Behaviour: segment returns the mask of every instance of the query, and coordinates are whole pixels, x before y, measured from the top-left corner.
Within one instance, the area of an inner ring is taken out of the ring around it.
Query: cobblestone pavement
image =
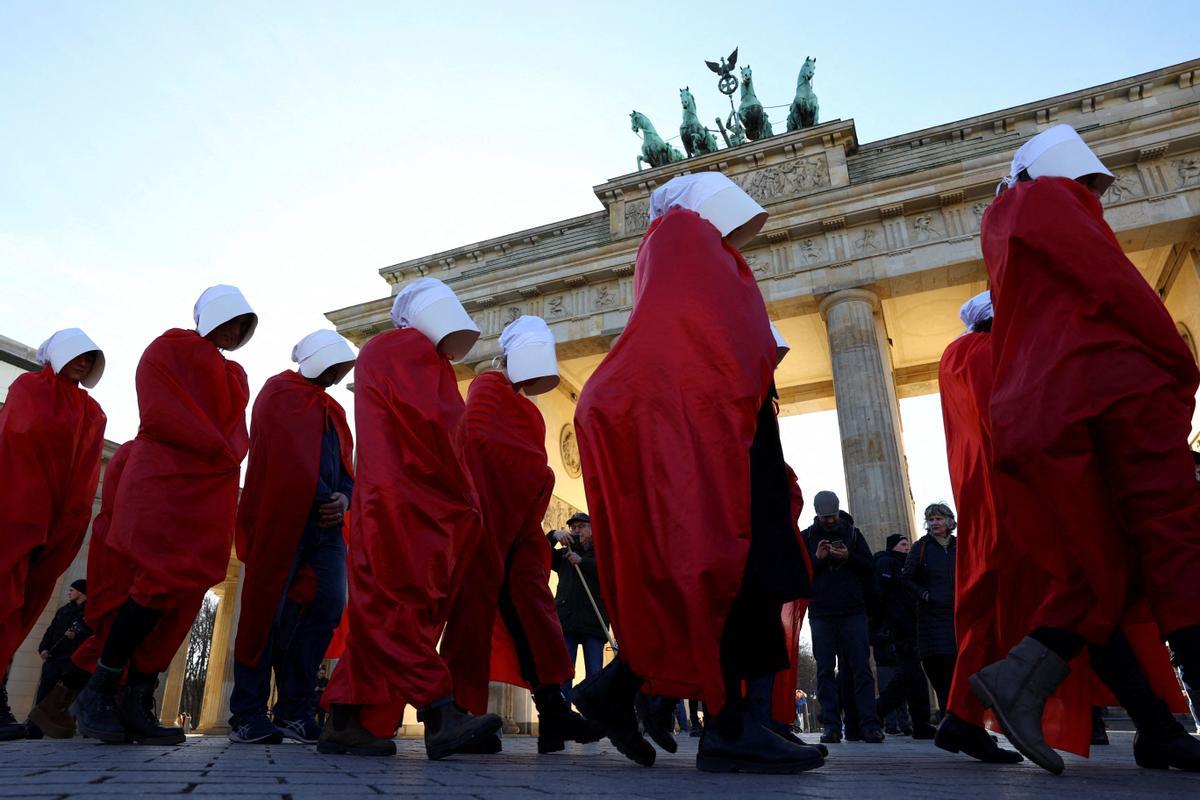
[[[503,755],[457,757],[434,763],[426,760],[421,740],[402,739],[394,759],[318,755],[313,747],[290,743],[261,747],[230,744],[224,737],[193,737],[179,747],[140,747],[103,745],[84,740],[0,743],[0,797],[85,798],[157,797],[189,793],[206,798],[329,800],[387,795],[410,799],[591,797],[595,796],[687,800],[699,797],[725,800],[782,795],[811,798],[993,798],[1026,797],[1083,798],[1153,797],[1163,800],[1200,796],[1200,775],[1140,770],[1132,762],[1130,733],[1113,733],[1113,746],[1095,749],[1091,761],[1068,757],[1067,775],[1056,778],[1029,764],[994,769],[938,750],[929,743],[894,738],[882,745],[849,743],[833,746],[825,768],[797,776],[709,775],[694,769],[696,739],[683,738],[678,755],[662,754],[653,769],[637,768],[605,744],[570,746],[565,753],[538,757],[532,737],[506,738]]]

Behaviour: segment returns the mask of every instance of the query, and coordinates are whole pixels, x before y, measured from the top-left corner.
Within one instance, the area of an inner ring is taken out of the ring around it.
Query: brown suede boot
[[[30,720],[39,727],[47,737],[59,739],[72,739],[76,732],[75,720],[67,710],[78,694],[78,690],[69,688],[60,682],[56,684],[45,698],[32,709],[29,715]]]
[[[1026,637],[1012,649],[1005,658],[986,667],[970,677],[971,690],[984,706],[994,712],[1010,742],[1027,758],[1053,774],[1062,774],[1064,767],[1063,759],[1045,742],[1042,727],[1042,719],[1045,702],[1070,673],[1067,662],[1032,637]]]
[[[347,754],[363,756],[394,756],[397,752],[394,740],[390,738],[376,737],[362,726],[358,718],[358,706],[333,705],[329,720],[323,730],[317,744],[318,752],[326,754]]]

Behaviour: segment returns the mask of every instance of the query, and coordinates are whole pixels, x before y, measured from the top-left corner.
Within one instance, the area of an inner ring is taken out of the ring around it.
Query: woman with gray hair
[[[928,505],[924,513],[926,534],[912,546],[903,570],[906,585],[918,602],[918,650],[924,670],[936,694],[940,711],[944,713],[947,707],[957,653],[954,625],[956,538],[953,533],[957,526],[954,512],[943,501]]]

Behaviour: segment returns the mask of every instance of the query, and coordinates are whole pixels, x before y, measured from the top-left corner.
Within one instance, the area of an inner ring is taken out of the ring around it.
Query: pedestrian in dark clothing
[[[60,679],[70,670],[71,656],[81,643],[92,634],[85,622],[86,580],[80,579],[73,582],[67,590],[68,602],[57,610],[53,620],[45,632],[38,646],[38,651],[43,662],[35,702],[40,703]]]
[[[925,509],[927,534],[917,541],[908,555],[902,572],[908,589],[918,601],[917,619],[918,649],[922,664],[937,697],[939,706],[943,713],[947,707],[957,652],[954,624],[956,537],[952,533],[956,527],[955,515],[945,503],[933,503]]]
[[[580,513],[571,517],[567,523],[569,531],[554,531],[547,535],[551,545],[557,545],[552,552],[552,567],[558,575],[556,606],[570,659],[573,665],[582,647],[586,677],[590,677],[602,670],[604,647],[607,642],[608,618],[601,598],[595,553],[592,547],[592,534],[589,515]],[[563,695],[570,703],[573,680],[569,679],[563,684]],[[597,618],[596,608],[601,614]]]
[[[932,739],[936,731],[930,723],[929,688],[920,660],[918,646],[918,628],[916,602],[907,587],[902,568],[910,551],[908,539],[898,533],[887,537],[888,549],[875,555],[875,578],[880,598],[879,609],[874,619],[876,664],[891,664],[891,673],[885,681],[881,673],[877,711],[881,718],[907,702],[911,717],[913,737],[917,739]]]
[[[824,730],[822,742],[840,742],[842,729],[836,672],[848,668],[853,675],[854,706],[857,711],[863,740],[870,743],[883,742],[883,733],[876,713],[874,680],[869,665],[869,638],[867,620],[867,597],[873,590],[873,564],[870,550],[862,533],[854,526],[852,516],[840,510],[837,495],[823,490],[814,497],[815,521],[804,533],[813,566],[812,596],[808,610],[818,674],[818,698]]]

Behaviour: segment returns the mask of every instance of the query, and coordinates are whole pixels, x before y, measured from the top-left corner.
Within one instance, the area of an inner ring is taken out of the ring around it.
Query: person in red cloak
[[[238,289],[220,284],[204,291],[194,307],[195,330],[170,329],[153,341],[143,354],[135,375],[141,423],[120,477],[103,551],[93,549],[88,558],[100,556],[119,566],[120,581],[103,581],[90,597],[89,615],[95,613],[94,638],[99,654],[95,671],[70,708],[81,733],[101,741],[167,745],[185,741],[182,729],[160,726],[153,711],[153,695],[160,673],[166,669],[193,622],[207,590],[225,577],[233,540],[240,464],[249,446],[244,413],[250,393],[244,369],[221,353],[241,347],[252,337],[258,318]]]
[[[421,278],[405,287],[396,297],[390,315],[398,329],[377,335],[363,346],[356,367],[355,416],[358,439],[357,472],[351,515],[347,645],[321,701],[332,712],[318,743],[319,752],[385,756],[397,752],[391,736],[402,719],[404,706],[413,703],[425,725],[426,756],[434,760],[475,749],[500,729],[501,719],[494,714],[474,715],[456,705],[451,671],[435,648],[474,548],[485,542],[476,493],[454,437],[465,409],[451,361],[465,357],[480,333],[451,290],[437,279]]]
[[[500,336],[502,369],[482,373],[472,381],[458,438],[480,500],[485,534],[470,554],[463,585],[453,604],[440,648],[452,673],[456,700],[471,713],[482,714],[487,710],[489,678],[530,688],[539,715],[538,753],[561,752],[566,741],[593,742],[603,737],[602,729],[570,710],[560,687],[574,672],[549,584],[551,553],[541,524],[552,495],[555,480],[545,451],[545,425],[537,406],[526,398],[554,390],[559,381],[554,337],[543,319],[524,315],[506,326]],[[485,752],[499,752],[501,744],[498,736],[484,743]]]
[[[1070,673],[1068,663],[1088,644],[1106,646],[1144,591],[1157,626],[1184,662],[1200,663],[1200,585],[1193,579],[1200,569],[1200,493],[1196,493],[1187,441],[1199,374],[1194,360],[1158,296],[1125,256],[1104,218],[1099,196],[1114,178],[1069,126],[1058,125],[1033,138],[1018,151],[1001,194],[985,214],[981,236],[996,312],[992,333],[993,389],[990,406],[992,460],[1004,528],[1019,519],[1034,546],[1028,554],[1051,581],[1027,634],[1006,656],[970,677],[972,692],[994,713],[1016,748],[1043,768],[1060,774],[1064,762],[1045,741],[1042,720],[1045,702]],[[1139,726],[1134,755],[1140,766],[1200,768],[1200,743],[1165,721]],[[1070,509],[1062,517],[1048,514],[1048,509]]]
[[[574,702],[584,716],[604,724],[615,747],[640,764],[652,765],[656,751],[638,734],[633,699],[645,682],[650,693],[672,697],[702,697],[714,721],[701,736],[697,766],[706,771],[798,772],[823,765],[819,751],[786,741],[753,715],[743,696],[742,683],[774,674],[789,666],[782,620],[782,604],[807,595],[810,585],[790,514],[789,485],[779,437],[772,375],[778,356],[761,294],[739,249],[761,229],[767,214],[725,175],[711,172],[674,178],[652,194],[652,222],[638,251],[633,310],[625,330],[582,391],[575,417],[604,597],[620,648],[619,658],[574,691]]]
[[[0,473],[5,477],[0,488],[0,528],[6,538],[0,552],[0,664],[5,673],[0,689],[0,740],[25,738],[26,725],[18,723],[10,711],[7,694],[8,671],[13,657],[52,597],[56,582],[78,553],[88,526],[99,477],[106,416],[86,390],[95,387],[105,368],[104,354],[83,331],[75,327],[56,332],[37,349],[43,370],[20,375],[9,387],[6,400],[0,408]]]
[[[308,744],[315,743],[322,732],[313,716],[317,671],[345,607],[346,549],[341,527],[353,490],[353,442],[343,407],[325,391],[345,378],[354,365],[355,353],[347,341],[332,330],[318,330],[303,338],[291,352],[299,370],[286,370],[268,380],[256,399],[252,413],[248,467],[238,510],[235,546],[245,568],[234,656],[234,686],[230,699],[230,740],[236,743],[278,743],[284,736]],[[302,605],[288,599],[291,588],[302,582],[311,585]],[[273,670],[277,692],[273,722],[267,715]]]

